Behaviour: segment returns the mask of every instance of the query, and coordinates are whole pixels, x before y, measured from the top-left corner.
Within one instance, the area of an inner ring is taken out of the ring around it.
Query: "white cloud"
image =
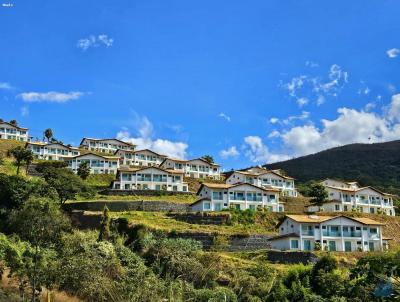
[[[394,121],[400,122],[400,94],[398,94],[392,96],[392,100],[390,105],[388,109],[388,113],[387,113],[389,120]]]
[[[25,92],[17,95],[17,98],[21,98],[24,102],[44,102],[61,103],[65,103],[74,100],[76,100],[83,96],[85,93],[77,91],[67,92],[68,93],[62,92],[51,91],[49,92]]]
[[[399,55],[400,51],[400,50],[396,48],[393,48],[386,51],[386,52],[389,58],[395,58]]]
[[[281,134],[280,133],[278,130],[273,130],[268,136],[268,138],[275,138],[280,137]]]
[[[292,155],[299,156],[317,152],[326,149],[347,144],[354,143],[383,142],[398,139],[400,138],[400,123],[395,123],[395,121],[400,121],[400,95],[396,95],[392,97],[392,102],[389,106],[387,112],[387,117],[378,115],[374,113],[365,111],[346,108],[338,108],[338,118],[331,120],[322,120],[322,127],[318,128],[314,125],[307,125],[294,127],[280,134],[286,150]]]
[[[306,61],[305,64],[307,67],[314,68],[319,67],[319,64],[315,62],[311,61]]]
[[[302,111],[302,113],[300,115],[296,116],[290,116],[282,121],[282,124],[286,125],[290,125],[291,124],[295,121],[298,120],[302,121],[307,120],[310,116],[310,112],[306,111]]]
[[[224,119],[229,122],[231,121],[231,117],[227,115],[226,114],[221,112],[218,116]]]
[[[289,156],[281,154],[270,153],[268,147],[264,144],[259,136],[248,136],[244,138],[244,143],[243,149],[245,150],[245,154],[252,162],[257,163],[270,163],[289,159]]]
[[[299,107],[302,107],[308,104],[309,102],[309,100],[307,98],[303,97],[296,100],[296,101]]]
[[[376,106],[377,105],[373,102],[371,102],[367,103],[364,107],[364,110],[368,112],[375,108]]]
[[[9,83],[5,82],[0,82],[0,89],[9,90],[9,89],[13,89],[13,88]]]
[[[188,147],[187,143],[179,142],[175,142],[163,139],[153,139],[154,131],[152,123],[146,117],[138,118],[137,124],[140,125],[137,132],[137,137],[132,137],[130,133],[126,128],[117,133],[117,139],[129,142],[136,145],[138,149],[150,149],[156,152],[175,158],[186,158],[186,151]]]
[[[221,150],[219,153],[220,157],[224,159],[226,159],[232,157],[236,157],[240,154],[237,149],[236,146],[232,146],[225,150]]]
[[[300,107],[304,106],[311,103],[315,103],[318,107],[323,104],[328,96],[336,97],[341,90],[348,82],[349,75],[347,71],[344,71],[337,63],[330,66],[328,73],[325,77],[306,75],[302,75],[294,77],[287,83],[281,84],[281,87],[287,91],[290,97],[296,101]]]
[[[23,106],[22,108],[21,106],[21,114],[24,118],[25,117],[29,115],[29,108],[27,106]]]
[[[275,117],[271,118],[270,118],[269,122],[272,124],[275,124],[279,122],[279,119]]]
[[[113,45],[114,39],[109,37],[105,34],[101,34],[97,36],[93,35],[91,35],[86,38],[79,39],[76,46],[85,52],[88,48],[93,47],[98,47],[104,45],[107,47],[111,47]]]

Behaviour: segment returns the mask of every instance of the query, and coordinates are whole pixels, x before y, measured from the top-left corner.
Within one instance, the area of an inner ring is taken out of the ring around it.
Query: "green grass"
[[[170,217],[168,217],[166,213],[156,212],[130,211],[128,212],[111,212],[112,217],[120,217],[128,219],[129,223],[134,224],[143,224],[152,229],[168,232],[174,231],[179,232],[200,232],[214,234],[212,233],[227,235],[234,235],[269,234],[271,235],[276,234],[274,230],[274,226],[267,227],[259,224],[247,225],[238,224],[234,225],[204,225],[192,224],[185,222],[176,220]]]
[[[115,180],[116,176],[113,174],[91,174],[85,181],[88,185],[99,188],[100,187],[108,188],[110,186],[111,182]]]
[[[18,141],[12,140],[0,139],[0,157],[6,157],[9,150],[10,150],[18,146],[24,146],[25,144],[25,142]]]
[[[72,200],[67,202],[76,202],[99,201],[154,201],[164,201],[183,204],[191,204],[196,200],[196,196],[192,195],[174,195],[176,196],[169,195],[149,196],[135,195],[129,196],[107,195],[102,195],[98,194],[94,197],[89,200],[82,198],[78,196],[77,200]]]

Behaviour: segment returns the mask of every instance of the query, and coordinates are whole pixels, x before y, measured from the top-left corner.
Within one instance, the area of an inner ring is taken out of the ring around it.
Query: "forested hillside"
[[[283,169],[290,175],[294,177],[300,182],[306,182],[312,180],[320,180],[328,177],[349,180],[357,180],[363,185],[372,185],[392,192],[398,194],[400,193],[400,140],[385,143],[365,144],[352,144],[330,149],[314,154],[282,162],[266,165],[267,168],[274,169]]]

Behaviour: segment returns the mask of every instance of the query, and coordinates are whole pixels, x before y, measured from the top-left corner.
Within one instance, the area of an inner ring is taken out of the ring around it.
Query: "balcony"
[[[301,234],[304,236],[314,236],[314,230],[302,230]]]
[[[341,232],[339,231],[325,231],[327,230],[323,231],[323,236],[332,237],[341,237]]]
[[[372,234],[370,233],[368,237],[370,239],[379,239],[380,238],[379,234],[374,233],[376,234]]]
[[[262,202],[262,197],[247,197],[247,201],[260,202]]]
[[[369,203],[370,202],[366,199],[359,199],[358,198],[357,203],[361,204],[365,204],[368,205]]]
[[[375,205],[381,205],[381,204],[380,200],[372,200],[371,199],[370,204]]]
[[[361,231],[343,231],[343,237],[362,237]]]

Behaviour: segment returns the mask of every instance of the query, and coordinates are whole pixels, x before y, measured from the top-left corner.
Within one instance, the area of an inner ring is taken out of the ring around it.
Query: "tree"
[[[53,132],[51,128],[49,128],[44,131],[44,136],[47,140],[49,142],[51,141],[49,140],[53,138]]]
[[[211,164],[214,163],[214,158],[210,155],[205,155],[201,158],[204,159],[206,161]]]
[[[30,265],[25,267],[27,276],[32,290],[31,297],[31,301],[36,301],[36,290],[39,290],[44,284],[48,286],[54,282],[53,277],[48,273],[44,273],[43,270],[47,269],[49,260],[54,261],[56,258],[54,250],[61,242],[62,233],[71,231],[71,226],[68,220],[55,204],[48,200],[44,199],[32,199],[25,203],[21,209],[15,211],[11,214],[8,222],[10,230],[21,238],[29,243],[31,247],[26,250],[23,254],[30,259]]]
[[[90,166],[88,162],[82,162],[79,167],[77,171],[77,174],[81,179],[86,180],[90,174],[91,172]]]
[[[10,124],[14,126],[18,126],[18,122],[14,119],[12,120],[10,120],[9,124]]]
[[[20,168],[24,162],[27,166],[28,167],[33,160],[33,155],[32,151],[24,148],[24,147],[19,146],[10,150],[9,153],[14,157],[16,166],[17,166],[17,175],[19,175],[20,169]]]
[[[324,186],[322,184],[318,183],[315,183],[310,186],[309,195],[311,197],[313,197],[313,201],[319,205],[321,205],[328,197],[328,193]]]
[[[75,199],[76,195],[86,190],[87,189],[85,185],[79,176],[75,175],[70,169],[49,167],[43,171],[43,176],[48,184],[57,191],[60,203],[63,204],[69,199]]]
[[[100,229],[98,241],[105,241],[109,240],[110,236],[110,225],[111,221],[109,213],[109,208],[108,210],[107,206],[104,206],[103,214],[102,219],[100,226]]]

